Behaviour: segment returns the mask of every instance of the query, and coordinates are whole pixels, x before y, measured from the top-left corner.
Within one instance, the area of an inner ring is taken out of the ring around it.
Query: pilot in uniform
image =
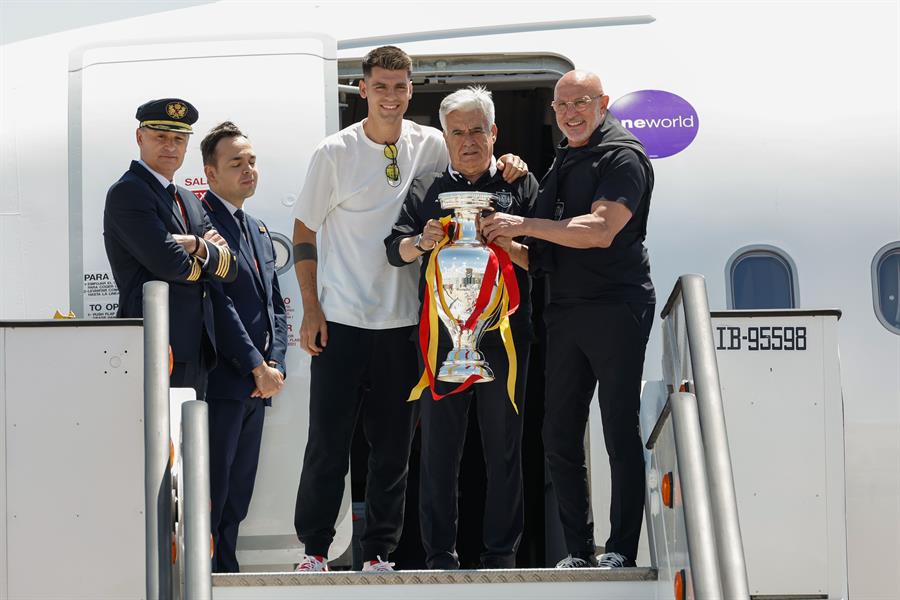
[[[169,283],[169,320],[173,367],[169,383],[174,387],[193,387],[199,398],[204,398],[208,373],[215,365],[216,359],[213,311],[208,289],[210,281],[232,282],[237,274],[235,254],[212,227],[198,199],[188,190],[173,183],[174,174],[183,162],[192,125],[198,119],[198,112],[189,102],[175,98],[148,101],[137,109],[136,117],[140,124],[135,134],[141,155],[108,191],[104,212],[104,239],[107,256],[119,291],[118,318],[138,318],[143,316],[143,284],[154,279]]]

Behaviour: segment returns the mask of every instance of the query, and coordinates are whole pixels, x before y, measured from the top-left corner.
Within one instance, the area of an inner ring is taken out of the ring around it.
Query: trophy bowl
[[[487,309],[497,305],[499,272],[495,271],[491,281],[485,281],[486,271],[493,252],[480,241],[479,220],[482,212],[491,209],[492,194],[484,192],[447,192],[438,195],[442,209],[454,209],[452,240],[440,249],[436,258],[439,274],[434,300],[440,319],[450,336],[453,346],[436,375],[438,380],[449,382],[463,382],[473,375],[480,375],[479,383],[492,381],[495,376],[477,347],[482,335],[498,319],[499,311]],[[479,297],[483,303],[479,307]]]

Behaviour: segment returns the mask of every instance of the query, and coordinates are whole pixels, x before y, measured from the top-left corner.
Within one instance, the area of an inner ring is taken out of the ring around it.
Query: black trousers
[[[380,556],[384,561],[396,547],[402,530],[410,447],[418,414],[417,403],[407,402],[408,395],[417,380],[415,347],[411,341],[412,326],[383,330],[369,330],[328,322],[328,345],[320,355],[312,358],[311,369],[309,431],[295,509],[295,529],[308,554],[326,556],[335,534],[334,528],[343,494],[345,477],[348,470],[352,438],[357,417],[361,415],[365,435],[370,449],[366,490],[366,525],[361,541],[365,562]]]
[[[235,399],[209,398],[208,404],[210,459],[211,527],[214,543],[213,572],[224,573],[239,572],[240,568],[236,557],[236,547],[239,525],[247,515],[253,491],[259,458],[265,412],[264,400],[260,398]]]
[[[557,498],[568,551],[574,555],[593,554],[595,547],[583,442],[593,392],[597,388],[604,436],[611,472],[610,536],[605,545],[605,552],[617,552],[632,560],[636,557],[642,523],[645,489],[643,449],[639,431],[640,388],[645,350],[653,320],[654,304],[584,304],[569,306],[550,305],[544,310],[547,329],[546,390],[543,440],[551,478]]]
[[[456,551],[458,512],[458,481],[467,428],[469,406],[474,402],[480,429],[486,470],[485,511],[483,522],[483,551],[480,564],[484,568],[514,568],[516,554],[524,526],[524,511],[521,448],[530,342],[516,340],[517,358],[517,373],[515,399],[520,413],[515,412],[507,394],[508,361],[503,346],[482,344],[480,349],[495,375],[495,381],[488,383],[476,383],[463,393],[447,396],[436,402],[427,389],[420,401],[422,444],[420,470],[420,523],[427,567],[433,569],[459,569],[459,558]],[[441,382],[435,386],[438,393],[446,393],[458,385]],[[451,348],[439,346],[437,369]]]
[[[174,362],[172,372],[170,376],[170,387],[189,388],[195,389],[197,399],[201,400],[205,399],[208,379],[208,372],[203,365],[202,360],[198,357],[197,361],[189,362]]]

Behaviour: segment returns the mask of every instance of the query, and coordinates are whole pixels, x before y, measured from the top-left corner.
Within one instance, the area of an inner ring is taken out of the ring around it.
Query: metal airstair
[[[184,531],[184,568],[183,591],[185,600],[272,598],[412,598],[457,599],[460,595],[475,598],[590,598],[703,600],[749,598],[748,588],[714,347],[704,280],[699,275],[682,276],[663,312],[667,350],[664,359],[671,383],[677,371],[693,373],[687,384],[671,394],[647,442],[652,465],[674,459],[678,467],[666,470],[670,523],[652,528],[652,535],[664,538],[654,540],[654,565],[649,568],[615,569],[531,569],[456,571],[400,571],[393,573],[365,574],[357,572],[303,573],[247,573],[210,576],[209,565],[208,485],[204,490],[203,482],[208,480],[208,457],[204,446],[206,417],[204,403],[190,402],[184,404],[182,422],[185,432],[182,454],[184,488],[180,500],[184,508],[179,529]],[[158,382],[148,390],[167,388],[167,377],[158,374]],[[168,461],[168,448],[159,448],[157,463]],[[148,558],[165,552],[152,547],[148,536]],[[165,568],[161,559],[148,567],[148,573]],[[676,508],[671,495],[678,488],[683,498]],[[151,311],[145,311],[149,322],[144,326],[152,331]],[[176,596],[181,591],[177,577],[173,584]],[[158,404],[168,406],[163,393]]]
[[[0,422],[6,444],[0,445],[0,503],[7,516],[0,526],[0,600],[56,598],[202,600],[300,598],[417,598],[695,600],[752,598],[847,598],[846,537],[843,490],[842,420],[836,338],[836,311],[710,312],[703,277],[685,274],[679,280],[662,311],[663,381],[645,383],[642,398],[641,431],[646,444],[647,501],[645,513],[650,567],[626,569],[542,569],[434,571],[210,574],[209,465],[206,405],[168,386],[168,285],[156,281],[145,285],[145,321],[4,322],[0,324]],[[810,557],[797,558],[784,579],[759,583],[782,562],[770,538],[795,526],[806,534],[787,533],[778,541],[788,552],[805,543]],[[809,475],[786,464],[747,464],[770,447],[802,452]],[[796,352],[739,354],[735,350],[775,333]],[[28,350],[38,346],[55,366],[54,377],[34,377]],[[46,577],[44,559],[58,560],[55,577]],[[789,423],[773,423],[771,416],[791,413]],[[754,378],[764,382],[743,402]],[[776,404],[776,413],[755,410],[765,403]],[[769,433],[764,450],[753,444]],[[735,372],[752,380],[737,385]],[[745,529],[743,538],[738,519],[739,504]]]

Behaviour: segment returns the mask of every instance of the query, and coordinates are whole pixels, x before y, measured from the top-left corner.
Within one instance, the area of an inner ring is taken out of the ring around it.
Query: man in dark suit
[[[264,406],[271,405],[271,398],[282,390],[285,372],[284,361],[287,345],[286,311],[275,271],[274,245],[264,223],[243,212],[244,201],[255,193],[257,181],[256,156],[249,141],[233,123],[226,122],[214,127],[201,143],[205,174],[210,187],[203,200],[209,219],[232,248],[238,249],[238,276],[233,282],[213,285],[211,291],[214,306],[218,353],[223,359],[210,374],[208,395],[210,440],[211,524],[215,547],[213,561],[213,572],[239,572],[235,551],[239,525],[247,515],[256,475],[264,418]]]
[[[174,362],[170,382],[173,387],[193,387],[199,398],[204,398],[208,373],[216,363],[213,311],[208,291],[210,281],[233,281],[237,273],[236,258],[225,241],[212,227],[199,201],[190,191],[173,183],[174,175],[183,162],[192,125],[198,118],[198,111],[185,100],[170,98],[147,102],[137,109],[136,117],[140,124],[136,132],[136,140],[140,150],[140,160],[132,162],[129,169],[108,191],[104,213],[104,238],[106,251],[119,292],[118,317],[143,317],[143,284],[152,280],[166,281],[169,285],[170,343]]]

